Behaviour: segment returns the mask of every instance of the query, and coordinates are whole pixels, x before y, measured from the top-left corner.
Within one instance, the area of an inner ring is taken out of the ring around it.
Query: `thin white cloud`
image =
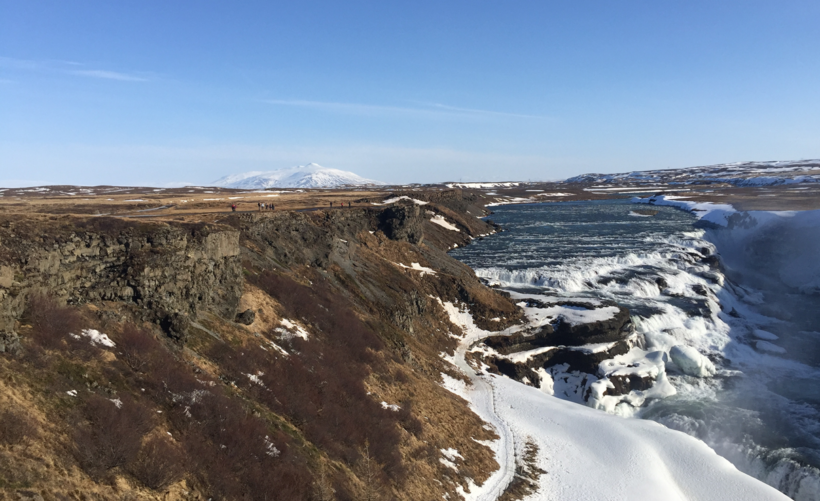
[[[445,115],[445,113],[435,110],[416,108],[412,108],[393,106],[373,105],[357,103],[348,103],[300,100],[281,100],[274,99],[270,100],[264,100],[265,103],[276,105],[299,107],[315,109],[317,110],[360,115],[405,115],[428,116],[432,117]]]
[[[148,81],[146,77],[116,71],[97,69],[77,69],[86,65],[80,62],[65,60],[27,60],[0,56],[0,68],[6,68],[12,70],[37,71],[55,74],[64,74],[121,81],[141,82]]]
[[[2,56],[0,56],[0,67],[15,69],[33,70],[37,69],[43,65],[36,61],[19,59]]]
[[[89,77],[113,80],[124,81],[142,82],[147,81],[147,79],[123,73],[104,70],[77,70],[69,72],[72,74]]]
[[[524,118],[543,119],[550,118],[545,116],[496,111],[479,109],[458,107],[436,103],[423,103],[429,106],[439,109],[451,111],[483,115],[493,115],[502,116]]]
[[[429,117],[478,116],[483,115],[542,119],[548,117],[467,108],[463,108],[434,103],[420,103],[425,107],[411,107],[376,105],[357,103],[329,102],[324,101],[271,99],[263,102],[275,105],[300,107],[332,112],[363,115],[407,115],[423,117]]]

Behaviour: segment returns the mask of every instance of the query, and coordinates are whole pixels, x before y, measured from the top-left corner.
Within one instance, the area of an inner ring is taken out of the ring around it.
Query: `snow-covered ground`
[[[460,183],[448,183],[445,185],[449,188],[496,188],[500,187],[504,188],[515,187],[524,184],[519,182],[468,182],[464,183],[458,182]]]
[[[586,174],[567,179],[567,183],[582,183],[615,184],[628,183],[634,185],[654,184],[654,189],[658,189],[659,184],[675,185],[661,188],[668,189],[687,184],[722,183],[743,187],[775,186],[785,184],[812,183],[820,182],[820,160],[800,160],[795,161],[743,162],[674,169],[670,169],[610,174]],[[607,186],[596,186],[598,192]]]
[[[477,328],[469,313],[450,303],[442,303],[452,322],[461,327],[464,334],[454,357],[447,357],[472,381],[470,387],[445,376],[445,387],[465,398],[477,414],[494,427],[500,438],[491,445],[501,466],[483,485],[475,487],[463,497],[469,500],[495,500],[512,479],[515,467],[515,455],[523,453],[523,444],[528,440],[536,442],[539,449],[537,463],[546,473],[540,477],[538,490],[526,498],[532,500],[748,500],[783,500],[788,498],[773,488],[741,472],[699,440],[650,421],[622,418],[556,398],[543,391],[501,376],[489,374],[469,365],[464,357],[472,345],[493,333]]]

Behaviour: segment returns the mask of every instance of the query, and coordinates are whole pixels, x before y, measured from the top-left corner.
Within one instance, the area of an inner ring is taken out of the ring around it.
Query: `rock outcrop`
[[[610,317],[585,323],[564,321],[560,317],[551,323],[531,331],[509,335],[489,336],[482,343],[500,355],[485,355],[484,361],[500,373],[520,381],[525,381],[540,388],[539,370],[561,365],[565,366],[567,371],[577,371],[595,375],[599,373],[599,363],[626,353],[634,346],[643,346],[642,338],[634,333],[634,327],[630,319],[629,310],[614,303],[604,303],[595,308],[616,308],[616,312]],[[647,384],[620,380],[618,388],[631,388]],[[559,302],[555,305],[590,308],[590,305],[570,302]],[[548,306],[537,301],[529,300],[531,306]]]
[[[243,278],[240,260],[239,233],[231,228],[217,225],[170,225],[163,223],[148,223],[109,218],[86,220],[64,217],[55,220],[41,221],[7,221],[0,223],[0,237],[5,251],[0,259],[0,331],[9,339],[25,307],[25,299],[31,291],[46,290],[67,304],[107,301],[131,303],[138,307],[146,320],[157,321],[169,326],[169,334],[182,338],[182,317],[196,317],[200,310],[208,310],[225,317],[233,317],[243,290]]]

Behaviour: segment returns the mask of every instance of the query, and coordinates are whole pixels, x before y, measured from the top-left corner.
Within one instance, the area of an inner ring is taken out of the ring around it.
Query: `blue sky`
[[[680,1],[396,2],[26,1],[0,1],[0,185],[65,184],[140,184],[207,183],[229,173],[274,169],[315,162],[393,183],[457,180],[553,180],[587,172],[613,172],[737,161],[820,158],[820,1]]]

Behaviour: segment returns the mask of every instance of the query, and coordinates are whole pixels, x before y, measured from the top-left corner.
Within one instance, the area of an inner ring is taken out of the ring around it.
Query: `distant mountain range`
[[[739,186],[767,186],[811,182],[820,182],[820,160],[800,160],[792,161],[743,162],[676,169],[655,170],[613,174],[586,174],[567,179],[566,183],[594,183],[605,184],[620,183],[655,184],[659,183],[678,184],[705,184],[724,183]]]
[[[344,186],[383,185],[382,182],[364,178],[352,172],[323,167],[315,163],[306,165],[264,172],[255,171],[225,176],[212,183],[213,186],[228,188],[247,189],[288,188],[332,188]]]

